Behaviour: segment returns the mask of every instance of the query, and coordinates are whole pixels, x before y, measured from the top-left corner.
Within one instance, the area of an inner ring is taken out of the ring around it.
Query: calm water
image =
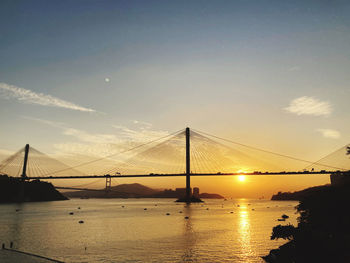
[[[66,262],[264,262],[260,257],[267,254],[271,248],[276,248],[286,241],[273,241],[269,239],[272,227],[280,222],[275,221],[284,213],[291,217],[284,224],[289,223],[296,224],[296,216],[294,208],[297,202],[289,201],[284,202],[242,199],[228,200],[208,200],[203,204],[193,204],[189,206],[174,203],[172,199],[115,199],[111,200],[87,199],[74,199],[67,201],[32,203],[28,203],[20,205],[0,205],[0,243],[14,241],[15,248],[29,252],[35,253],[62,260]],[[78,224],[79,220],[84,220],[84,224]],[[74,211],[74,216],[68,213]]]

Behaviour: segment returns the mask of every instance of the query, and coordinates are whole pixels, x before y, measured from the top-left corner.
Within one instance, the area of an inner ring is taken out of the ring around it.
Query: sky
[[[40,151],[57,157],[78,155],[93,158],[109,155],[132,144],[143,143],[189,127],[252,146],[313,161],[349,143],[350,129],[348,103],[350,96],[350,3],[346,1],[278,1],[251,0],[237,1],[78,1],[25,1],[5,0],[0,2],[0,119],[2,126],[0,133],[0,158],[4,159],[28,143]],[[328,183],[328,176],[307,178],[279,178],[270,180],[250,177],[242,183],[234,178],[206,180],[201,178],[195,181],[202,190],[222,192],[226,195],[256,197],[270,194],[279,190],[297,190],[307,186]],[[138,181],[157,188],[180,187],[184,183],[182,179],[161,180],[146,179]],[[82,159],[74,158],[69,163],[78,163]]]

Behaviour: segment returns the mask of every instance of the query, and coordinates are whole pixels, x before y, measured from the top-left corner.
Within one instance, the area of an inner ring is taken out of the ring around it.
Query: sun
[[[246,177],[244,175],[240,175],[239,177],[238,175],[238,179],[240,182],[244,182],[246,179]]]

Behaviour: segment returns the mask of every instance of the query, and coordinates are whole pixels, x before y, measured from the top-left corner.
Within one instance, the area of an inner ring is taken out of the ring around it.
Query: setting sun
[[[240,175],[239,177],[238,175],[238,179],[240,182],[244,182],[246,179],[246,177],[244,175]]]

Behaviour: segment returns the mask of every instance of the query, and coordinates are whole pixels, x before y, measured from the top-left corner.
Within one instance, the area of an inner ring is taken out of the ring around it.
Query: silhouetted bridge
[[[8,158],[0,164],[0,173],[20,177],[24,180],[30,180],[43,179],[47,180],[60,179],[73,179],[104,178],[106,182],[106,190],[111,189],[111,178],[145,178],[186,176],[186,201],[190,200],[191,196],[190,180],[191,176],[227,176],[250,175],[260,176],[273,175],[309,175],[338,173],[350,169],[350,161],[347,156],[349,144],[318,161],[314,162],[249,146],[202,132],[192,132],[188,127],[184,130],[144,144],[136,146],[122,152],[134,151],[168,137],[170,138],[133,156],[129,161],[119,163],[118,167],[109,170],[100,174],[87,175],[76,170],[76,168],[98,162],[107,158],[101,158],[70,167],[34,149],[27,144],[23,149]],[[288,161],[309,164],[304,169],[297,171],[267,171],[270,166],[277,165],[284,166],[282,159],[288,159]],[[207,135],[228,143],[232,143],[236,145],[234,149],[208,138]],[[61,189],[84,190],[95,190],[86,188],[70,187],[55,187]],[[239,169],[241,167],[250,167],[259,168],[252,172]],[[171,170],[183,170],[183,172],[159,172]],[[147,173],[147,171],[160,171]],[[244,148],[244,152],[239,149]],[[31,161],[28,160],[31,155]]]

